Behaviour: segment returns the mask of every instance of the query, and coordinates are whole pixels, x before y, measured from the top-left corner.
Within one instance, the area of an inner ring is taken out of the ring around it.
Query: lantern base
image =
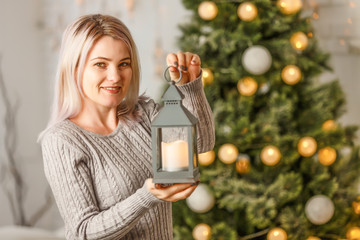
[[[177,172],[174,174],[175,172],[156,172],[153,179],[153,183],[160,184],[165,184],[184,183],[194,183],[200,180],[200,173],[198,172],[194,174],[194,176],[187,177],[179,176],[175,176],[178,175],[181,173],[183,173],[187,175],[188,172]]]

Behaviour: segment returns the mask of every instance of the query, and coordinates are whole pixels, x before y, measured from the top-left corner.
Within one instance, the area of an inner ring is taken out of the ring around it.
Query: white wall
[[[39,30],[37,25],[41,14],[41,0],[35,0],[30,1],[24,0],[17,0],[15,1],[1,1],[0,14],[0,30],[1,34],[0,41],[0,53],[2,57],[1,67],[7,87],[9,95],[13,104],[18,100],[19,106],[16,122],[18,134],[18,140],[16,143],[16,157],[28,191],[26,202],[27,213],[31,213],[38,207],[42,200],[41,196],[46,186],[44,177],[42,173],[41,154],[40,147],[36,142],[36,138],[41,129],[45,126],[48,113],[48,105],[46,101],[50,94],[45,90],[44,71],[44,66],[46,61],[42,44],[42,35]],[[12,222],[8,203],[1,188],[0,193],[0,225],[8,224]],[[5,128],[3,120],[5,107],[2,101],[0,103],[0,114],[1,124],[0,123],[1,148],[3,145],[3,139]],[[5,160],[4,149],[2,147],[0,152],[1,164]]]
[[[346,95],[346,106],[347,112],[340,119],[342,124],[347,125],[355,125],[360,126],[360,110],[359,105],[360,95],[360,33],[360,0],[317,0],[318,13],[319,18],[313,21],[315,29],[315,35],[318,39],[321,48],[331,54],[330,64],[334,71],[332,73],[328,72],[322,75],[321,80],[328,81],[338,78],[343,90]],[[358,131],[356,142],[360,145],[360,131]]]
[[[141,90],[147,92],[151,97],[158,98],[161,93],[163,81],[155,70],[158,65],[165,65],[165,57],[168,52],[178,50],[174,38],[180,34],[177,24],[186,20],[189,13],[184,9],[180,0],[135,0],[133,12],[129,11],[127,4],[131,0],[84,0],[82,4],[76,4],[82,0],[13,0],[0,2],[0,52],[3,56],[1,67],[12,101],[20,99],[20,107],[17,120],[19,135],[16,155],[28,187],[28,193],[26,203],[28,215],[34,211],[41,204],[47,184],[44,177],[40,149],[36,141],[37,134],[46,126],[52,94],[52,86],[54,78],[59,44],[61,34],[67,24],[82,14],[98,12],[115,15],[124,21],[131,30],[139,49],[142,67],[142,81]],[[350,11],[347,6],[348,1],[323,0],[319,11],[321,18],[315,24],[322,47],[331,53],[332,57],[331,64],[336,72],[324,74],[324,81],[338,76],[347,96],[347,103],[348,113],[343,117],[342,122],[360,125],[360,112],[357,106],[360,89],[359,83],[360,69],[360,55],[354,52],[355,40],[360,39],[360,23],[357,19],[360,12],[360,3],[355,10]],[[39,223],[39,227],[54,229],[62,225],[55,205]],[[12,223],[8,204],[0,188],[0,226]],[[349,15],[354,17],[353,24],[345,37],[343,30],[344,26],[343,17]],[[162,42],[163,55],[159,57],[155,57],[156,41]],[[0,146],[3,146],[4,124],[0,123]],[[0,101],[0,120],[4,115],[4,107]],[[4,158],[4,151],[0,148],[0,163]],[[345,46],[337,44],[343,37],[345,41]],[[349,45],[351,39],[354,44]]]

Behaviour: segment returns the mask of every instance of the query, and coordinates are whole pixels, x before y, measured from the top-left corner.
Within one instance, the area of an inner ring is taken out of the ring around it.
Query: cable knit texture
[[[64,220],[65,226],[66,238],[70,240],[77,239],[118,239],[169,240],[173,238],[172,227],[172,214],[171,203],[159,200],[146,190],[145,180],[152,177],[151,122],[158,112],[159,106],[151,100],[146,101],[140,100],[136,106],[143,112],[140,121],[130,127],[119,122],[118,126],[114,132],[108,135],[101,135],[84,130],[68,120],[58,123],[47,131],[42,141],[42,146],[45,174],[52,190],[61,215]],[[211,110],[206,100],[202,85],[201,78],[179,87],[186,97],[182,102],[199,120],[198,127],[198,152],[210,151],[214,145],[214,125]]]

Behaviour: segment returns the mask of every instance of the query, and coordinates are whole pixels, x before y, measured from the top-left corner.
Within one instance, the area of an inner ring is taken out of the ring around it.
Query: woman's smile
[[[112,87],[102,87],[100,88],[107,92],[111,94],[119,94],[121,90],[121,87],[119,86],[116,86]]]

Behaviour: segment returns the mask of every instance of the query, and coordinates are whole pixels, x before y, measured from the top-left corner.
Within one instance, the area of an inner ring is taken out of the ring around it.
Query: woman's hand
[[[176,66],[169,69],[171,78],[172,80],[176,80],[180,77],[179,71],[182,71],[182,78],[180,82],[178,84],[180,85],[185,84],[194,80],[198,78],[201,72],[201,61],[200,57],[196,54],[189,52],[182,53],[180,50],[177,54],[173,53],[168,54],[166,59],[167,61],[167,65],[170,66]]]
[[[186,198],[189,197],[196,188],[199,182],[193,183],[180,183],[165,187],[160,184],[154,184],[152,179],[148,179],[147,178],[146,183],[147,190],[159,199],[164,201],[175,202]]]

